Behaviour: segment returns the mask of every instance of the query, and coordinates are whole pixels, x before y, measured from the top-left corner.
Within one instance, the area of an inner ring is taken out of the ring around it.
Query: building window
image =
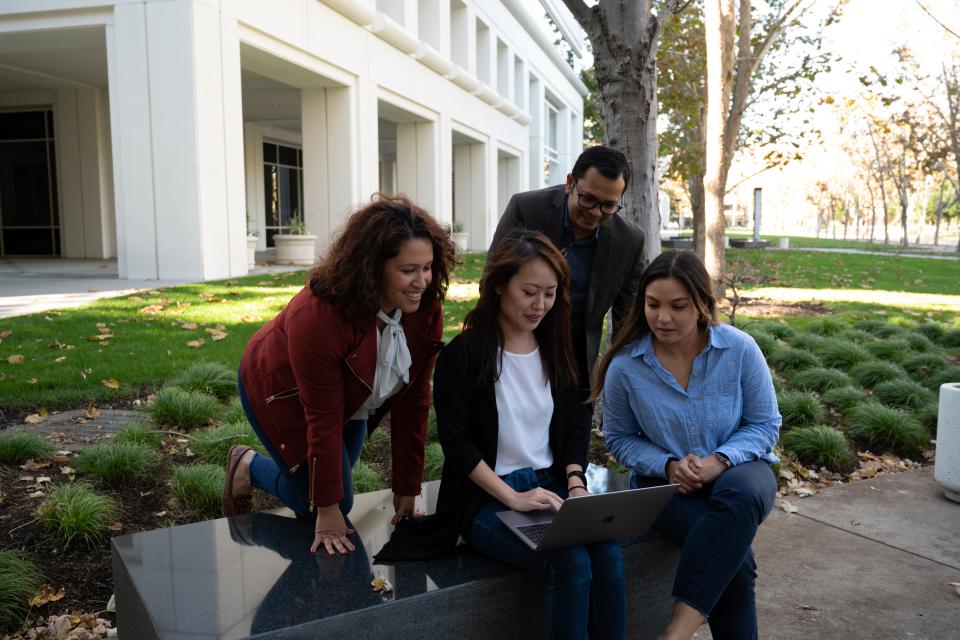
[[[60,228],[56,178],[53,113],[51,109],[35,110],[0,112],[0,255],[14,255],[61,256]]]
[[[548,101],[545,105],[546,118],[545,127],[544,158],[544,177],[546,185],[552,185],[557,181],[557,177],[560,171],[559,162],[559,112],[557,108]]]
[[[302,196],[303,192],[302,179],[302,150],[288,145],[265,142],[263,146],[266,247],[275,247],[273,237],[277,234],[287,233],[292,219],[299,218],[302,222]]]

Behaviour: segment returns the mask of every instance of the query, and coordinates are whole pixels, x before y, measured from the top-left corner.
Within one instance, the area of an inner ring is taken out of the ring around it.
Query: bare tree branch
[[[575,18],[581,25],[586,32],[591,30],[587,27],[593,24],[595,16],[591,8],[585,4],[583,0],[563,0],[564,4]]]

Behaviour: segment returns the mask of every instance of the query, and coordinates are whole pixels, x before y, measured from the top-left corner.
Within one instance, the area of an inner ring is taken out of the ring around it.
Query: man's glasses
[[[619,202],[602,202],[592,195],[588,193],[581,193],[578,185],[574,184],[574,188],[578,198],[578,204],[580,208],[587,211],[598,207],[601,213],[604,218],[609,218],[617,214],[623,207]]]

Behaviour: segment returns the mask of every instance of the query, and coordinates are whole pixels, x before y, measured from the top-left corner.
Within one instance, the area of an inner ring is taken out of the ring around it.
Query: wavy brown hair
[[[494,383],[500,377],[504,337],[499,323],[500,299],[497,290],[505,287],[524,264],[539,259],[545,261],[556,274],[558,284],[554,304],[534,331],[545,373],[556,390],[572,386],[576,379],[571,337],[569,289],[570,281],[570,270],[564,257],[545,235],[530,231],[516,230],[504,237],[490,253],[480,284],[480,295],[478,303],[464,318],[464,331],[470,356],[478,359],[478,386]]]
[[[442,302],[447,289],[450,275],[457,262],[455,246],[451,239],[449,227],[441,224],[405,196],[376,193],[368,204],[353,213],[335,236],[327,253],[308,274],[307,283],[314,295],[325,298],[346,317],[356,320],[375,316],[379,310],[384,265],[386,261],[398,255],[402,245],[413,238],[421,238],[429,241],[433,247],[432,280],[422,295],[421,305],[432,305],[436,301]]]
[[[663,252],[649,264],[641,276],[637,297],[630,312],[613,342],[598,365],[596,383],[591,393],[590,402],[596,400],[602,393],[606,373],[613,358],[627,345],[641,339],[651,331],[645,315],[645,292],[650,283],[661,279],[676,278],[684,284],[698,313],[698,328],[703,332],[709,326],[717,323],[716,301],[709,275],[700,259],[696,254],[686,251]]]

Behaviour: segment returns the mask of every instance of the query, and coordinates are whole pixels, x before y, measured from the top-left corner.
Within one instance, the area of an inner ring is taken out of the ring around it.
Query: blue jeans
[[[256,453],[250,467],[249,475],[251,484],[278,498],[283,504],[295,512],[298,517],[313,520],[316,515],[309,513],[309,490],[308,465],[302,463],[294,473],[284,464],[278,464],[276,460],[282,460],[276,448],[259,423],[252,411],[245,390],[242,379],[238,375],[238,385],[241,402],[249,422],[270,456],[266,456]],[[346,518],[353,505],[352,468],[359,458],[366,434],[366,420],[352,420],[345,423],[343,427],[342,478],[344,496],[338,504],[340,511]]]
[[[504,563],[546,574],[547,588],[545,603],[549,638],[580,639],[590,637],[616,640],[624,637],[626,610],[623,555],[618,544],[612,541],[545,552],[533,551],[518,539],[496,516],[496,512],[508,510],[506,506],[491,498],[474,518],[464,535],[469,545],[479,552]],[[501,478],[519,493],[540,486],[566,498],[566,487],[557,484],[546,472],[524,468]]]
[[[674,496],[654,524],[654,528],[681,548],[681,555],[672,597],[696,609],[707,617],[713,637],[717,640],[742,639],[755,640],[758,636],[757,616],[755,598],[756,564],[751,545],[759,526],[771,510],[776,492],[776,480],[769,465],[761,460],[735,466],[724,472],[711,484],[692,494]],[[631,483],[634,487],[663,484],[665,480],[658,478],[633,477]]]

